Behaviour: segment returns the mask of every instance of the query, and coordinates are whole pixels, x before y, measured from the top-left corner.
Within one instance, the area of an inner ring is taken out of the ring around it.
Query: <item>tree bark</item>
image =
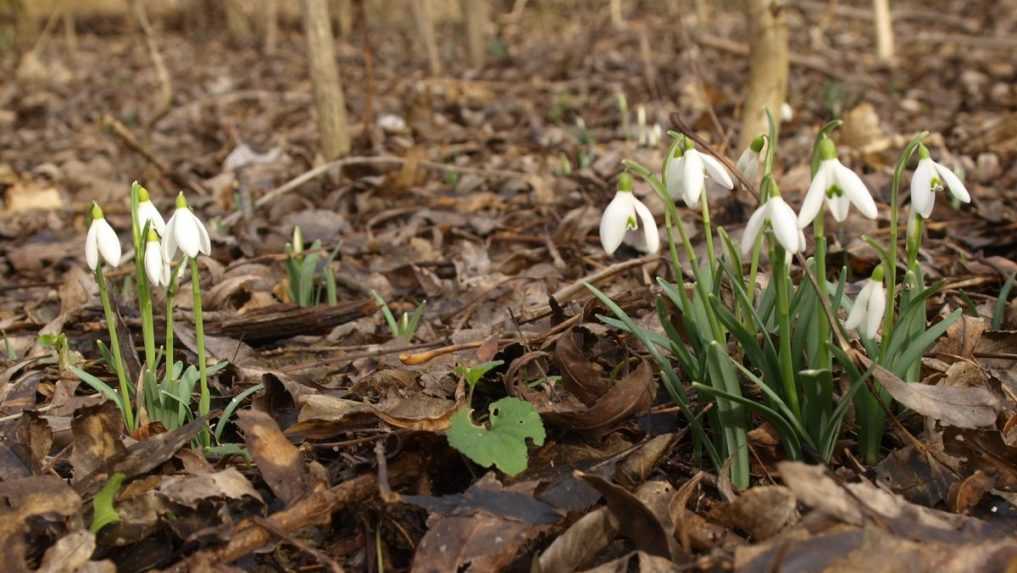
[[[788,26],[780,5],[776,0],[747,0],[746,5],[750,47],[750,76],[746,90],[746,97],[742,110],[742,127],[739,140],[739,149],[745,149],[756,136],[767,132],[766,109],[770,112],[776,122],[780,122],[781,106],[785,102],[789,69]]]
[[[335,12],[333,16],[341,38],[347,39],[352,35],[354,16],[354,8],[352,0],[332,0],[332,6]]]
[[[345,103],[336,61],[335,46],[328,9],[327,0],[301,0],[304,28],[308,46],[309,63],[317,117],[321,151],[326,161],[331,161],[348,153],[350,149],[350,138],[347,126]]]
[[[240,46],[246,46],[251,44],[254,34],[251,23],[242,3],[241,0],[223,0],[223,7],[225,14],[227,30],[231,41]]]
[[[432,76],[441,76],[441,64],[437,45],[434,32],[434,25],[432,9],[430,0],[410,0],[414,14],[414,17],[417,23],[419,36],[427,52],[429,62],[430,72]]]
[[[471,66],[478,69],[483,68],[486,60],[486,56],[489,22],[490,18],[488,0],[461,0],[468,55]]]
[[[271,54],[275,51],[278,41],[278,0],[262,0],[262,22],[263,50],[265,54]]]
[[[878,59],[884,63],[892,63],[895,55],[894,39],[892,25],[892,17],[889,2],[889,0],[873,0],[875,30],[876,34],[877,53]]]

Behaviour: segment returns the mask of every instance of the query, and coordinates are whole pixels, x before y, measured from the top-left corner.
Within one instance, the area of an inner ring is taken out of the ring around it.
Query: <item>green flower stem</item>
[[[156,362],[157,358],[155,345],[153,308],[150,289],[144,266],[144,260],[148,229],[141,229],[138,214],[140,195],[143,189],[141,185],[136,181],[132,183],[131,197],[132,238],[135,251],[135,278],[140,312],[142,319],[142,330],[145,355],[145,367],[155,378]]]
[[[707,257],[710,263],[710,269],[711,277],[713,272],[717,267],[714,247],[713,236],[708,199],[705,188],[701,199],[703,224],[706,237],[706,245]]]
[[[819,391],[818,396],[819,402],[816,406],[818,424],[814,430],[825,427],[827,421],[832,414],[833,402],[832,359],[828,342],[831,335],[829,322],[825,313],[821,312],[817,314],[817,333],[818,337],[817,356],[817,366],[824,372],[818,377]],[[826,289],[827,281],[825,221],[825,206],[820,211],[814,222],[816,274],[820,288],[816,295],[824,300],[827,295]]]
[[[208,385],[205,342],[200,281],[200,275],[196,258],[190,259],[192,280],[193,304],[193,310],[195,325],[195,336],[197,349],[199,369],[200,391],[198,411],[200,416],[208,416],[210,409],[210,393]],[[207,428],[201,432],[200,439],[205,448],[210,446],[210,436]]]
[[[100,266],[95,272],[96,279],[108,329],[111,350],[115,361],[121,397],[122,411],[128,431],[133,433],[135,425],[129,385],[127,377],[125,363],[122,356],[117,329],[116,315],[113,310],[109,295],[107,282]]]
[[[174,369],[175,365],[174,356],[174,344],[175,340],[174,329],[174,301],[178,285],[178,270],[171,268],[171,279],[166,291],[165,336],[165,381],[170,383],[174,378]],[[182,265],[187,262],[181,262]]]
[[[788,406],[797,419],[801,419],[801,411],[797,388],[795,382],[792,351],[792,339],[790,309],[790,278],[785,259],[785,250],[774,240],[770,240],[773,246],[771,250],[771,262],[776,291],[777,318],[779,330],[779,347],[778,351],[781,380]]]

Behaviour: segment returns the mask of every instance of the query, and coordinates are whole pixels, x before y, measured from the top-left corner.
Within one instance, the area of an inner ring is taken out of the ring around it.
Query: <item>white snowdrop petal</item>
[[[843,326],[849,330],[855,330],[861,324],[867,313],[868,300],[871,295],[871,281],[868,281],[856,298],[852,306],[848,316]]]
[[[116,233],[105,219],[96,220],[97,230],[97,244],[99,253],[106,262],[113,267],[118,267],[122,253],[120,241]]]
[[[845,196],[827,198],[827,204],[834,219],[838,222],[843,222],[847,217],[850,205],[850,200]]]
[[[886,305],[886,295],[881,283],[870,279],[872,287],[866,310],[865,327],[866,336],[871,339],[875,338],[878,332],[880,324],[883,318]]]
[[[201,220],[192,214],[193,219],[196,224],[200,242],[199,251],[206,255],[210,255],[211,251],[211,244],[209,235],[206,228]]]
[[[144,264],[146,275],[153,286],[161,286],[164,272],[164,265],[162,260],[160,244],[156,241],[148,241],[145,250],[145,257]]]
[[[166,224],[158,210],[151,201],[144,201],[139,204],[138,209],[138,219],[139,225],[143,230],[147,222],[151,222],[151,228],[157,232],[161,238],[165,233]]]
[[[171,261],[175,257],[177,249],[177,244],[175,236],[176,232],[175,230],[178,220],[179,220],[175,211],[166,225],[166,233],[162,236],[161,243],[162,253],[164,261]]]
[[[953,196],[963,203],[970,203],[970,195],[963,183],[955,173],[941,164],[931,160],[935,170],[943,180],[946,187]]]
[[[702,162],[708,175],[719,184],[728,189],[733,189],[734,183],[727,169],[722,162],[714,157],[707,154],[699,154]]]
[[[838,185],[844,194],[859,211],[864,216],[870,219],[875,219],[878,215],[878,209],[869,191],[860,177],[853,171],[837,162],[836,170],[834,171],[836,184]]]
[[[644,238],[642,250],[648,254],[653,254],[657,253],[660,247],[660,240],[658,228],[651,211],[637,198],[633,197],[633,204],[640,221],[641,231]]]
[[[743,255],[748,255],[752,250],[766,220],[767,205],[762,205],[755,210],[748,221],[741,237],[741,250]]]
[[[608,255],[612,255],[622,243],[626,235],[628,219],[635,214],[631,201],[631,192],[618,192],[604,211],[601,219],[599,232],[602,245]]]
[[[773,197],[768,201],[769,217],[775,236],[784,249],[791,253],[798,253],[801,249],[799,242],[799,229],[797,225],[797,220],[793,210],[781,197]]]
[[[798,217],[798,227],[804,228],[813,222],[818,214],[826,196],[826,191],[830,185],[831,181],[831,167],[829,160],[822,162],[805,195]]]
[[[684,190],[683,196],[687,205],[691,208],[697,207],[699,199],[705,184],[704,164],[700,154],[694,149],[689,149],[684,155],[682,179],[682,183]]]
[[[926,158],[920,160],[912,177],[911,186],[911,203],[914,210],[923,218],[930,218],[934,207],[935,195],[931,188],[933,178],[936,174],[935,168],[931,159]]]
[[[97,239],[97,227],[94,220],[88,229],[86,237],[85,250],[86,263],[90,269],[94,271],[98,267],[99,257]]]
[[[195,218],[188,208],[178,209],[176,216],[180,217],[174,228],[174,233],[178,247],[189,257],[193,258],[197,256],[201,247],[201,241]]]

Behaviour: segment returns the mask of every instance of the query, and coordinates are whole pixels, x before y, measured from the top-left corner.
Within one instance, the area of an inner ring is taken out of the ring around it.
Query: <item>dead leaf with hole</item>
[[[124,428],[122,415],[115,402],[107,401],[97,406],[82,408],[77,412],[71,423],[72,435],[72,446],[70,461],[74,470],[75,480],[80,481],[127,451],[120,438]]]
[[[37,573],[79,573],[90,561],[92,555],[96,548],[96,542],[94,534],[84,529],[74,531],[62,537],[45,552]],[[115,572],[115,567],[111,561],[105,561],[103,566],[96,563],[93,567],[97,566]]]
[[[274,494],[288,505],[310,493],[318,485],[309,472],[299,451],[283,434],[276,423],[267,413],[251,410],[245,410],[238,413],[238,424],[244,434],[244,440],[263,478]]]
[[[3,560],[4,570],[13,573],[27,572],[31,570],[26,561],[28,550],[37,548],[29,545],[29,539],[37,539],[48,531],[65,531],[69,529],[81,529],[81,519],[79,515],[82,504],[82,498],[60,478],[53,476],[35,476],[8,481],[0,482],[0,499],[7,500],[0,524],[0,556]]]

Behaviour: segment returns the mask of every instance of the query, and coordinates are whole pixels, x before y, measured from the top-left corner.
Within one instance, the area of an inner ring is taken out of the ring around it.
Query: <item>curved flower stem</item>
[[[132,183],[131,197],[132,238],[135,251],[135,278],[139,309],[142,320],[142,330],[145,354],[145,366],[154,380],[155,376],[157,358],[155,345],[153,308],[150,289],[144,266],[145,244],[148,233],[148,224],[142,230],[138,215],[140,201],[139,194],[142,188],[137,181]]]
[[[200,416],[208,416],[210,409],[210,393],[208,385],[205,344],[200,276],[196,258],[191,258],[190,262],[192,279],[193,309],[199,370],[200,390],[198,411]],[[210,435],[206,427],[199,436],[201,443],[206,447],[210,446]]]
[[[135,425],[129,385],[127,378],[126,368],[122,355],[117,328],[116,315],[113,310],[108,291],[108,286],[101,267],[94,272],[98,284],[100,296],[108,329],[111,350],[116,363],[115,368],[118,378],[122,410],[128,432],[134,432]]]
[[[710,211],[705,189],[701,198],[703,226],[705,233],[707,257],[710,264],[710,272],[712,277],[713,270],[716,268],[716,261],[713,238],[713,234],[711,222]]]
[[[891,255],[884,265],[886,288],[887,309],[884,317],[880,356],[880,363],[884,365],[889,358],[889,344],[893,333],[895,322],[896,266],[898,255],[899,207],[898,192],[905,167],[916,150],[928,133],[923,131],[913,138],[903,152],[897,164],[891,183],[889,245]]]

